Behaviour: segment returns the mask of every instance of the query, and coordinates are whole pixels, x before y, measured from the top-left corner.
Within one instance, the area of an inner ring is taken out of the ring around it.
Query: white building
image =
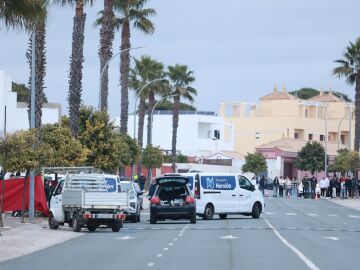
[[[193,112],[188,111],[184,112],[180,112],[179,119],[179,124],[177,134],[177,150],[185,155],[200,158],[221,151],[233,151],[234,147],[234,130],[233,125],[229,123],[225,123],[225,121],[211,112]],[[159,146],[164,150],[171,150],[172,138],[172,111],[154,111],[153,119],[152,140],[152,144],[155,146]],[[128,132],[131,137],[133,137],[134,125],[134,115],[129,115],[128,128]],[[146,146],[147,138],[147,119],[145,119],[144,130],[144,147]],[[136,132],[135,136],[137,137],[138,118],[136,118]],[[119,126],[119,118],[115,118],[115,125]]]
[[[8,74],[1,70],[0,71],[0,133],[4,131],[6,121],[6,132],[13,132],[17,130],[29,129],[29,125],[27,103],[17,102],[17,93],[11,91],[12,87],[12,82],[11,78]],[[57,103],[48,103],[44,105],[42,115],[42,123],[45,124],[52,123],[56,123],[60,121],[61,115],[61,105]],[[6,109],[6,120],[5,117],[5,107]]]

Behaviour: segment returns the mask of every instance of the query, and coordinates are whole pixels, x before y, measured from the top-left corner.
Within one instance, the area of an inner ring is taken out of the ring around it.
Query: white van
[[[189,173],[180,175],[188,176],[189,180],[189,184],[188,185],[193,195],[196,199],[196,214],[206,220],[212,219],[214,214],[219,214],[220,218],[224,219],[231,214],[240,214],[253,217],[254,218],[259,218],[261,213],[264,209],[264,200],[263,195],[243,174],[227,173]]]

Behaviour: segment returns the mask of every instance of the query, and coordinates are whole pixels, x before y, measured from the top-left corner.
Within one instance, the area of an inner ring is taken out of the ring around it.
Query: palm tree
[[[143,87],[150,82],[157,79],[163,79],[165,76],[164,71],[164,67],[162,63],[155,60],[148,56],[142,56],[140,60],[135,59],[135,68],[131,69],[130,82],[130,87],[135,90],[139,91]],[[143,136],[144,122],[146,109],[147,106],[148,113],[148,131],[147,144],[150,144],[151,138],[151,111],[155,103],[155,95],[159,93],[164,87],[164,82],[159,81],[153,83],[149,85],[144,89],[140,95],[140,100],[138,110],[138,115],[139,119],[138,123],[138,142],[141,148],[143,145]],[[141,164],[138,168],[138,174],[142,173],[141,172]],[[146,107],[146,101],[147,97],[149,100],[148,104]],[[140,94],[137,91],[136,95]]]
[[[181,96],[189,101],[193,101],[193,96],[197,94],[197,90],[190,86],[195,80],[193,76],[193,71],[189,71],[187,65],[180,65],[176,64],[175,66],[169,66],[168,69],[167,75],[170,81],[171,86],[173,90],[174,97],[173,114],[173,121],[172,144],[172,172],[175,172],[176,152],[177,137],[177,133],[179,117],[179,107]]]
[[[114,0],[114,10],[121,14],[121,17],[116,18],[116,26],[118,30],[121,26],[121,45],[120,49],[121,53],[120,74],[121,78],[120,80],[121,88],[121,104],[120,127],[120,132],[125,134],[127,133],[128,111],[129,102],[128,99],[128,87],[130,64],[130,55],[129,50],[131,46],[130,39],[131,34],[130,31],[130,23],[135,28],[147,34],[152,34],[154,31],[154,25],[148,18],[156,14],[155,10],[150,8],[144,8],[144,6],[148,0]]]
[[[100,94],[100,107],[101,111],[108,111],[108,66],[105,67],[106,63],[110,60],[113,54],[112,52],[112,48],[114,37],[114,19],[113,4],[113,0],[104,0],[104,10],[100,12],[101,16],[95,23],[95,25],[101,25],[100,34],[100,45],[99,49],[100,67],[100,74],[103,70],[103,73],[100,88],[101,93]]]
[[[72,42],[72,51],[70,63],[69,82],[69,91],[67,100],[69,104],[69,125],[73,136],[77,137],[79,130],[79,125],[80,111],[82,91],[82,71],[84,59],[83,51],[84,43],[84,36],[86,16],[84,12],[84,5],[89,1],[91,5],[93,0],[56,0],[64,5],[68,5],[73,6],[75,3],[75,13],[73,25]]]
[[[37,129],[41,126],[42,112],[42,107],[45,102],[44,85],[44,80],[46,73],[46,12],[48,7],[48,3],[44,0],[38,0],[36,4],[41,4],[41,9],[42,7],[44,13],[34,19],[34,25],[33,25],[35,33],[35,128]],[[32,58],[32,40],[33,36],[30,34],[28,45],[29,45],[26,55],[30,68],[29,85],[31,88]],[[31,120],[30,116],[31,108],[31,98],[29,95],[28,102],[28,108],[29,124]]]
[[[10,1],[6,0],[0,0],[0,19],[4,24],[6,28],[22,29],[23,28],[29,29],[33,27],[37,18],[44,15],[44,10],[42,7],[43,1],[39,0],[14,0]]]
[[[339,78],[344,77],[347,83],[351,85],[355,85],[355,143],[354,145],[355,151],[359,151],[360,137],[360,36],[354,43],[350,42],[350,43],[346,48],[345,52],[342,59],[335,60],[336,63],[341,64],[333,70],[333,74],[339,77]]]

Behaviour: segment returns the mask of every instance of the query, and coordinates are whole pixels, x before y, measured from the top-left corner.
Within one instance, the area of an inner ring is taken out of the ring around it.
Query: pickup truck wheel
[[[226,219],[227,218],[227,214],[219,214],[220,219]]]
[[[251,216],[252,214],[252,218],[257,219],[260,217],[260,210],[257,203],[256,202],[253,206]]]
[[[207,204],[204,211],[203,218],[205,220],[211,220],[213,217],[214,213],[214,209],[212,205],[208,204],[208,206]]]
[[[58,229],[59,225],[57,221],[55,219],[52,213],[51,214],[50,212],[48,221],[49,225],[49,228],[53,230],[54,230]]]
[[[73,227],[73,231],[76,232],[80,232],[81,230],[82,225],[80,224],[78,214],[74,213],[73,216],[72,220],[73,222],[72,221],[73,225],[72,223]]]
[[[97,226],[95,225],[87,225],[87,228],[90,232],[94,232],[97,228]]]
[[[195,224],[196,222],[196,214],[191,217],[190,222],[191,224]]]
[[[122,220],[118,221],[115,221],[111,228],[112,228],[112,231],[115,232],[119,232],[122,227],[123,223],[122,225]]]

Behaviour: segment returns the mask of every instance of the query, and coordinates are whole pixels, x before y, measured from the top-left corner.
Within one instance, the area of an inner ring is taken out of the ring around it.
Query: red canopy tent
[[[12,211],[21,210],[24,184],[24,178],[15,178],[17,179],[5,180],[0,180],[5,182],[5,186],[3,211]],[[36,211],[44,213],[46,215],[48,215],[48,208],[44,188],[41,176],[35,176],[35,201],[34,203]],[[29,208],[29,188],[30,180],[29,176],[26,180],[25,210]],[[1,181],[0,185],[1,186]]]

